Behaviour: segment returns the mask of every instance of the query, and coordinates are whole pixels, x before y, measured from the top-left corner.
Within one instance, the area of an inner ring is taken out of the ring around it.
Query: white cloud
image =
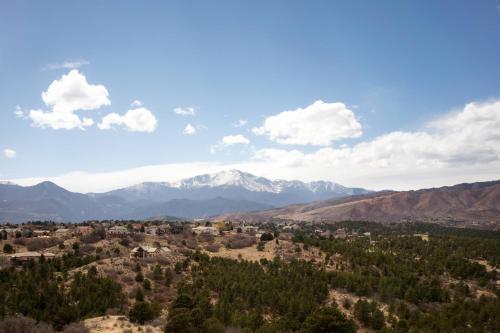
[[[66,61],[65,61],[61,63],[55,63],[47,65],[45,69],[55,70],[53,69],[75,69],[85,65],[87,65],[91,63],[87,60],[83,59],[76,59],[78,60]]]
[[[217,150],[222,149],[229,146],[238,145],[246,145],[250,144],[250,140],[241,134],[236,134],[238,135],[233,135],[225,136],[219,141],[214,145],[210,148],[211,153],[215,153]]]
[[[122,126],[126,129],[130,131],[137,132],[148,132],[150,133],[155,131],[157,127],[158,122],[156,118],[151,111],[143,107],[138,108],[129,110],[122,116],[116,113],[111,113],[102,118],[101,122],[98,124],[98,128],[102,130],[106,130],[111,129],[115,126]]]
[[[434,120],[421,130],[410,132],[391,132],[352,146],[344,145],[338,148],[324,147],[312,152],[278,149],[262,149],[255,152],[252,159],[236,163],[196,162],[180,164],[164,164],[104,173],[75,172],[55,177],[47,177],[12,179],[16,184],[29,185],[45,180],[50,180],[71,190],[84,192],[95,191],[104,191],[145,181],[171,181],[200,174],[215,172],[226,169],[238,169],[269,178],[310,181],[323,179],[337,182],[347,186],[354,186],[375,189],[415,189],[456,184],[463,182],[470,182],[500,179],[500,101],[492,101],[485,103],[470,103],[460,110]],[[225,142],[234,142],[239,140],[226,139]]]
[[[189,123],[188,123],[184,129],[182,133],[186,135],[194,135],[196,132],[197,131],[195,127]]]
[[[236,135],[234,135],[224,136],[221,141],[225,146],[228,146],[238,144],[248,144],[251,142],[246,137],[240,134]]]
[[[15,109],[14,113],[17,118],[26,119],[28,118],[27,113],[23,110],[21,108],[18,104]]]
[[[108,90],[102,85],[93,85],[88,83],[86,77],[77,70],[71,70],[68,74],[64,75],[59,79],[53,81],[45,92],[42,92],[42,98],[46,105],[52,109],[52,111],[45,111],[40,109],[23,112],[20,108],[16,109],[16,116],[23,118],[24,115],[32,120],[32,125],[36,127],[58,129],[71,129],[78,128],[83,129],[94,124],[93,120],[89,118],[81,118],[73,112],[80,110],[93,110],[111,104],[108,98]]]
[[[16,157],[17,153],[16,151],[12,149],[7,148],[3,150],[3,154],[5,158],[12,159]]]
[[[392,132],[358,144],[351,147],[346,146],[336,149],[330,147],[321,149],[311,153],[305,153],[297,150],[263,149],[256,152],[253,158],[257,161],[279,166],[280,169],[295,168],[319,174],[327,174],[334,171],[341,173],[348,183],[353,183],[357,177],[366,181],[385,180],[387,185],[376,184],[380,187],[405,188],[405,183],[420,181],[421,185],[427,183],[431,186],[433,182],[441,182],[451,176],[468,175],[465,179],[475,180],[485,176],[495,178],[500,177],[500,101],[485,103],[469,103],[462,110],[430,122],[425,130],[412,132]],[[473,178],[469,177],[474,169],[482,169]],[[394,179],[398,177],[401,178],[396,185]]]
[[[143,105],[143,103],[139,100],[135,100],[129,105],[132,107],[139,107]]]
[[[248,123],[248,121],[244,119],[241,119],[231,125],[234,125],[232,126],[237,128],[246,126]]]
[[[197,113],[196,112],[195,108],[191,107],[178,107],[173,110],[175,114],[183,116],[193,116]]]
[[[285,111],[273,116],[266,118],[262,126],[251,129],[257,135],[265,135],[271,140],[283,144],[311,145],[322,146],[326,146],[337,140],[358,137],[362,134],[361,124],[357,121],[353,112],[347,108],[345,104],[341,103],[326,103],[322,101],[318,101],[303,109],[301,108],[290,111]]]

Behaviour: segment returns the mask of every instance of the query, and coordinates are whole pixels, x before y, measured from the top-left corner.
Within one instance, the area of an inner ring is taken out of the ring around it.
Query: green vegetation
[[[10,315],[22,314],[38,321],[52,324],[56,329],[60,329],[69,323],[80,320],[86,317],[103,315],[110,308],[121,308],[122,298],[121,286],[109,278],[97,276],[95,269],[89,269],[88,273],[77,272],[70,276],[68,272],[72,269],[93,262],[96,258],[92,256],[81,257],[75,254],[66,254],[61,258],[57,258],[49,261],[42,258],[38,264],[30,260],[21,267],[16,267],[0,270],[0,318]]]
[[[329,332],[332,327],[338,328],[337,332],[354,332],[354,324],[343,317],[337,308],[326,306],[329,286],[327,273],[314,267],[313,263],[302,261],[294,261],[287,263],[278,259],[271,261],[263,261],[264,265],[245,261],[238,261],[214,257],[210,259],[208,256],[195,253],[193,259],[191,282],[187,279],[179,290],[177,298],[171,306],[166,332],[191,332],[202,330],[207,320],[213,322],[218,321],[226,326],[233,326],[266,332],[284,331]],[[217,298],[215,305],[210,304],[210,296]],[[265,320],[264,314],[272,319]]]

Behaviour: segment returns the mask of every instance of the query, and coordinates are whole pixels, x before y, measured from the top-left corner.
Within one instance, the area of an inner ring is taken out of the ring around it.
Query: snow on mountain
[[[148,182],[105,193],[105,195],[115,195],[130,201],[164,201],[176,199],[204,200],[219,197],[252,201],[279,206],[295,203],[302,203],[333,198],[343,197],[351,195],[371,193],[367,190],[356,188],[350,188],[328,181],[318,181],[306,183],[298,180],[271,180],[238,170],[232,169],[210,174],[206,174],[171,182]]]
[[[161,183],[165,186],[181,189],[191,189],[207,187],[226,187],[231,186],[240,187],[253,192],[259,192],[280,193],[289,190],[307,190],[312,192],[329,191],[344,191],[348,188],[332,182],[324,181],[319,181],[307,183],[295,180],[291,181],[283,180],[270,180],[266,178],[253,175],[249,173],[233,169],[232,170],[222,171],[217,173],[201,175],[169,183]]]
[[[217,173],[201,175],[185,179],[175,182],[169,183],[168,186],[181,189],[191,189],[207,187],[235,186],[244,188],[250,191],[259,192],[264,192],[279,193],[280,189],[271,181],[265,178],[255,176],[249,173],[248,173],[233,169],[232,170],[222,171]]]

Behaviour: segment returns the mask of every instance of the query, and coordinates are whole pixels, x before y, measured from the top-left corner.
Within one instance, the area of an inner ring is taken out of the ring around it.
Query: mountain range
[[[496,228],[500,227],[500,181],[491,181],[419,190],[415,191],[387,191],[304,204],[295,205],[254,213],[237,213],[227,214],[218,218],[229,220],[262,221],[271,220],[284,220],[322,222],[330,222],[352,220],[358,220],[380,222],[414,221],[435,222],[450,222],[456,225],[492,227]]]
[[[271,180],[237,170],[228,170],[212,174],[201,175],[173,182],[148,182],[103,193],[90,193],[86,194],[71,192],[50,182],[45,182],[32,186],[21,186],[8,182],[0,182],[0,222],[22,222],[32,220],[77,221],[96,219],[142,219],[154,217],[173,216],[188,218],[201,218],[233,212],[259,211],[299,203],[307,203],[320,200],[373,193],[362,188],[349,188],[332,182],[322,181],[306,183],[299,181]]]

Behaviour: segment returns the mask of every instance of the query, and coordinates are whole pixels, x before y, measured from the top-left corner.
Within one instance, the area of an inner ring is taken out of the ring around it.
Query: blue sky
[[[76,191],[98,191],[146,180],[168,180],[234,167],[272,178],[323,179],[364,187],[405,189],[500,178],[499,152],[500,110],[500,1],[152,1],[145,3],[137,1],[17,1],[0,3],[0,151],[0,178],[27,185],[47,178]],[[52,123],[39,118],[63,106],[55,86],[45,102],[41,96],[56,79],[63,90],[72,83],[62,75],[83,81],[103,94],[81,101],[67,112],[93,121],[92,125],[55,130]],[[177,115],[175,108],[194,108],[195,115]],[[127,111],[138,109],[136,117],[147,116],[142,125]],[[190,123],[190,135],[182,133]],[[102,120],[113,113],[107,125]],[[245,126],[233,126],[242,119]]]

